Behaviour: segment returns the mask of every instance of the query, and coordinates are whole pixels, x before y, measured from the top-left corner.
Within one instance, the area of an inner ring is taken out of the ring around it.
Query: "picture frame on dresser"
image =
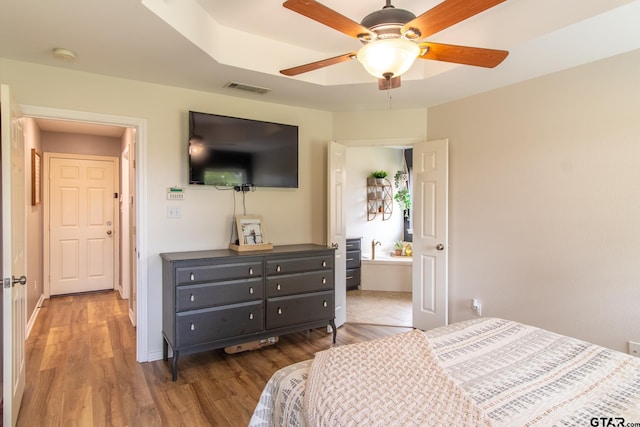
[[[253,215],[246,215],[244,216],[236,216],[236,222],[239,244],[240,246],[247,245],[260,245],[268,242],[265,236],[264,229],[263,220],[261,216]]]

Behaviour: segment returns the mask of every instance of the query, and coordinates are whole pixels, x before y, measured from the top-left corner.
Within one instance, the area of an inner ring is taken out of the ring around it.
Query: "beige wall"
[[[409,140],[413,142],[426,140],[427,109],[395,109],[391,108],[389,110],[373,111],[338,112],[333,114],[334,139],[340,142],[357,143],[360,139],[374,143],[382,143],[388,141]]]
[[[640,181],[640,50],[631,53],[430,109],[428,113],[428,139],[449,138],[450,144],[450,320],[456,321],[472,317],[469,300],[475,296],[483,302],[483,315],[504,317],[532,324],[624,351],[627,340],[640,338]]]
[[[187,111],[192,110],[296,125],[300,126],[299,169],[299,189],[259,189],[246,195],[247,214],[262,214],[268,239],[275,244],[306,243],[324,243],[326,232],[326,147],[333,134],[331,113],[268,103],[268,96],[257,101],[72,71],[60,68],[46,67],[4,59],[0,59],[0,81],[9,85],[17,101],[22,104],[140,118],[147,120],[147,171],[147,194],[139,194],[138,199],[146,198],[148,217],[142,219],[148,228],[148,258],[140,261],[148,270],[148,299],[149,353],[161,355],[161,263],[158,254],[162,252],[219,248],[227,247],[233,216],[233,197],[237,198],[238,214],[242,214],[242,197],[231,191],[222,191],[209,187],[187,187],[185,200],[180,202],[183,216],[179,219],[167,219],[166,188],[175,185],[187,186]]]
[[[115,157],[120,157],[121,151],[121,138],[102,136],[75,134],[59,132],[45,132],[42,132],[42,151],[47,152],[86,155],[95,155]]]

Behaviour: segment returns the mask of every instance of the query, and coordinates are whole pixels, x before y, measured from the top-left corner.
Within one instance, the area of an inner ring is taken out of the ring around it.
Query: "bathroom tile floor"
[[[408,292],[349,290],[347,293],[347,302],[346,319],[347,323],[373,324],[376,325],[412,327],[412,293]]]

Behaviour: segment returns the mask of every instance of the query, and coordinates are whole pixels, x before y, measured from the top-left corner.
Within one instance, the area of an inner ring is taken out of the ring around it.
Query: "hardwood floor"
[[[257,403],[262,389],[272,374],[281,367],[313,357],[313,353],[331,347],[331,337],[323,328],[282,336],[277,344],[257,350],[229,355],[221,350],[181,356],[178,381],[171,381],[170,362],[157,361],[139,364],[135,360],[135,331],[128,318],[126,300],[120,300],[114,291],[52,298],[45,301],[26,345],[27,383],[17,426],[246,426]],[[404,332],[410,328],[346,324],[338,330],[337,345],[360,342]]]
[[[346,318],[348,323],[355,323],[377,325],[410,327],[413,325],[412,312],[412,293],[408,292],[400,292],[357,290],[347,290]]]

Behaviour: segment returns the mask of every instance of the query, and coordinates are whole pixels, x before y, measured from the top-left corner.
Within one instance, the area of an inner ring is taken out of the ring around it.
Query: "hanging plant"
[[[411,208],[411,196],[408,189],[402,189],[397,192],[394,196],[394,200],[398,203],[401,209],[404,213],[404,218],[409,218],[409,212]]]
[[[400,187],[408,182],[408,174],[401,170],[399,170],[395,173],[394,178],[394,183],[396,187],[397,188],[401,188]]]

